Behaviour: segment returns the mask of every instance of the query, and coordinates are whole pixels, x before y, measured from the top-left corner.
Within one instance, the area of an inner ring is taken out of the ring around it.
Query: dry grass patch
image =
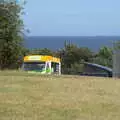
[[[119,80],[115,80],[108,78],[83,77],[75,76],[49,76],[31,75],[21,72],[11,72],[8,71],[4,72],[0,72],[0,120],[120,120],[120,82]]]

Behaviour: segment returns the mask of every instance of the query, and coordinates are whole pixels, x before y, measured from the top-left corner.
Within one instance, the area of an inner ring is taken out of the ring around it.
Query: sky
[[[113,36],[115,35],[119,36],[120,34],[120,0],[27,0],[27,4],[23,7],[25,7],[24,11],[27,13],[23,16],[25,27],[31,31],[28,35],[33,36],[90,36],[109,35]]]

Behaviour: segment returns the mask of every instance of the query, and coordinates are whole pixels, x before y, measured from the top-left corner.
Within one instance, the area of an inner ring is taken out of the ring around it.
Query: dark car
[[[92,63],[85,62],[81,64],[84,64],[83,71],[79,73],[80,75],[85,76],[92,76],[105,77],[112,77],[112,69],[101,65]]]

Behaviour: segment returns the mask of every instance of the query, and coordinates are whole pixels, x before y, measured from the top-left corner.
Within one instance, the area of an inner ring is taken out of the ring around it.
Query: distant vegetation
[[[78,71],[79,73],[81,69],[81,64],[79,63],[85,62],[89,62],[98,64],[106,66],[112,68],[112,58],[113,50],[110,48],[105,46],[100,49],[97,53],[92,52],[91,50],[86,47],[87,48],[83,47],[79,47],[76,45],[69,42],[65,41],[64,48],[62,48],[56,51],[52,51],[52,50],[46,48],[42,49],[35,49],[29,50],[29,49],[24,52],[24,55],[37,55],[35,54],[42,55],[51,55],[56,57],[60,57],[62,62],[62,73],[70,74],[74,73],[75,75]]]
[[[24,56],[27,55],[31,54],[46,55],[50,55],[58,57],[60,57],[62,61],[62,73],[70,73],[68,74],[79,72],[81,68],[80,63],[84,61],[100,64],[108,67],[112,68],[112,59],[113,49],[105,46],[101,48],[100,49],[97,53],[93,52],[88,48],[82,47],[78,47],[77,45],[73,44],[68,41],[65,41],[64,47],[56,51],[53,51],[47,48],[41,49],[33,49],[31,50],[23,47],[23,35],[21,31],[24,30],[24,26],[23,21],[19,18],[22,18],[20,16],[22,13],[23,7],[19,5],[18,5],[14,2],[6,2],[2,1],[4,2],[0,2],[0,69],[18,69],[23,61],[22,61]],[[117,49],[119,49],[120,47],[119,43],[117,43]]]

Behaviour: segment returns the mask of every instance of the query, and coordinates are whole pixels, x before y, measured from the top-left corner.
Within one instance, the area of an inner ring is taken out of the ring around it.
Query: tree
[[[116,41],[113,43],[113,50],[116,51],[120,51],[120,40]]]
[[[101,48],[100,49],[98,53],[97,53],[95,58],[93,62],[97,63],[98,64],[104,65],[105,66],[113,68],[112,67],[112,60],[113,50],[110,48],[105,46]]]
[[[11,66],[15,65],[19,59],[19,58],[22,54],[23,48],[23,38],[21,32],[24,28],[23,22],[20,17],[22,13],[23,7],[17,4],[16,3],[16,2],[12,0],[9,2],[2,0],[4,1],[0,1],[0,68],[3,69],[11,68]]]
[[[44,49],[36,49],[30,50],[29,54],[36,55],[47,55],[54,56],[53,50],[52,52],[51,50],[47,48],[42,48]]]
[[[91,61],[93,56],[92,55],[93,53],[87,48],[81,48],[76,45],[69,42],[68,44],[65,40],[65,43],[64,48],[58,51],[58,53],[62,61],[62,67],[63,73],[69,73],[69,72],[72,67],[73,70],[73,66],[76,66],[76,64],[80,65],[80,62],[87,61],[85,62],[89,62]]]

